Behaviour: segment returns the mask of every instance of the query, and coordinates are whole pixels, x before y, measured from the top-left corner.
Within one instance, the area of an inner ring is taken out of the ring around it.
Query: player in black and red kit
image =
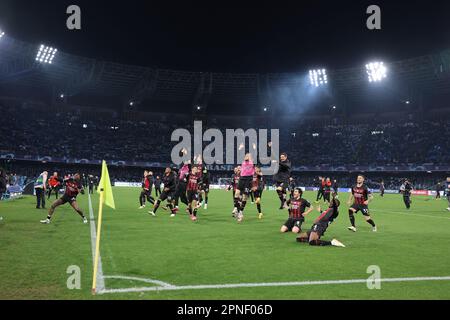
[[[326,178],[325,183],[323,189],[323,195],[324,201],[330,203],[332,184],[331,180],[330,178]]]
[[[306,216],[314,209],[308,201],[302,198],[303,192],[299,187],[294,190],[293,198],[287,200],[287,204],[289,207],[288,212],[289,210],[289,217],[280,230],[281,233],[285,233],[291,231],[297,234],[301,232],[301,228]],[[305,209],[308,208],[308,210]]]
[[[255,167],[255,173],[253,178],[252,191],[254,195],[258,213],[258,218],[262,220],[263,214],[261,210],[261,201],[262,195],[265,185],[265,183],[261,168],[257,167]]]
[[[175,217],[176,211],[173,205],[173,202],[176,190],[176,177],[173,173],[171,167],[166,167],[162,180],[164,187],[162,192],[158,200],[156,201],[152,210],[147,213],[151,214],[152,216],[156,216],[156,212],[160,206],[161,202],[167,200],[167,207],[172,211],[171,217]]]
[[[142,184],[142,190],[139,197],[140,205],[139,209],[141,209],[145,208],[145,204],[146,200],[152,204],[154,204],[154,199],[151,195],[152,189],[152,183],[150,173],[146,170],[145,169]]]
[[[199,199],[199,184],[202,178],[199,174],[199,170],[197,166],[193,166],[190,173],[188,173],[187,178],[187,184],[186,191],[188,203],[188,208],[191,220],[193,221],[197,221],[197,206]]]
[[[320,216],[316,219],[312,227],[308,232],[300,234],[297,238],[297,242],[304,243],[308,243],[312,246],[327,246],[346,247],[342,243],[335,239],[329,241],[321,240],[321,238],[325,233],[331,223],[338,217],[339,213],[338,209],[340,205],[340,201],[335,198],[335,194],[333,194],[330,204],[327,210],[322,211],[319,205],[318,211],[320,212]]]
[[[232,216],[235,217],[235,213],[236,215],[238,209],[237,208],[235,198],[235,194],[239,184],[240,174],[240,168],[239,166],[234,168],[234,174],[232,175],[230,184],[227,189],[228,191],[232,190],[233,204],[234,210],[233,208]]]
[[[357,184],[352,187],[351,194],[348,201],[348,205],[352,205],[349,209],[349,215],[351,226],[347,228],[355,233],[357,230],[355,224],[355,219],[354,214],[361,211],[365,218],[365,219],[372,227],[373,232],[377,232],[377,228],[375,224],[370,215],[368,205],[373,197],[368,187],[364,183],[366,178],[360,174],[357,178]]]
[[[208,198],[210,183],[210,176],[209,172],[206,167],[203,167],[201,178],[200,187],[200,193],[204,200],[203,206],[206,211],[208,204]]]
[[[274,181],[276,185],[276,190],[281,204],[279,210],[284,209],[286,201],[286,190],[289,185],[289,178],[291,175],[291,163],[288,159],[287,153],[281,153],[279,161],[275,160],[273,162],[278,164],[278,172],[274,176]]]
[[[56,208],[59,206],[69,203],[73,208],[81,217],[83,219],[83,223],[87,224],[87,219],[84,215],[82,211],[79,207],[76,200],[77,195],[80,193],[84,194],[84,190],[82,184],[80,174],[76,173],[73,177],[69,177],[68,179],[64,180],[65,190],[64,195],[53,203],[48,212],[47,219],[39,221],[44,224],[49,224],[52,217]]]

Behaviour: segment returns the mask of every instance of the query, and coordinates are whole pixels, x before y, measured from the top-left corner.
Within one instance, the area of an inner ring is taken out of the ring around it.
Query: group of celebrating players
[[[303,198],[303,190],[294,186],[291,174],[291,164],[286,153],[282,153],[279,160],[273,160],[278,166],[278,170],[273,178],[280,203],[280,209],[287,209],[290,216],[280,229],[280,233],[292,232],[299,235],[297,241],[302,243],[306,242],[314,246],[326,246],[331,245],[341,247],[345,247],[341,242],[335,239],[331,241],[320,240],[330,224],[338,217],[340,202],[337,198],[337,183],[332,187],[330,179],[322,179],[324,188],[319,190],[328,206],[327,210],[322,210],[320,206],[317,208],[320,214],[308,232],[303,232],[302,227],[306,216],[314,210],[309,201]],[[251,154],[247,154],[241,166],[236,167],[228,189],[233,191],[233,216],[241,223],[244,216],[244,212],[249,196],[254,195],[260,220],[263,216],[261,209],[261,199],[265,184],[261,169],[253,164]],[[369,212],[368,204],[373,198],[368,188],[365,184],[365,178],[360,174],[353,188],[348,203],[350,207],[348,212],[351,225],[348,229],[357,232],[354,215],[361,211],[367,222],[372,226],[372,230],[376,232],[377,228]],[[318,195],[316,202],[320,199]]]
[[[345,247],[341,242],[335,239],[327,241],[321,239],[330,225],[339,215],[340,200],[338,200],[336,179],[332,184],[331,179],[319,178],[320,184],[316,204],[322,197],[329,207],[323,211],[320,205],[316,208],[320,214],[308,232],[303,232],[302,226],[306,218],[314,209],[310,202],[303,198],[303,190],[295,186],[291,173],[291,164],[286,153],[282,153],[279,160],[272,160],[278,167],[277,173],[272,177],[280,203],[280,210],[287,209],[289,217],[280,229],[281,233],[292,232],[298,235],[297,241],[301,243],[308,243],[313,246],[331,246]],[[187,206],[186,210],[192,221],[197,221],[198,209],[202,206],[207,210],[210,181],[210,176],[206,166],[203,166],[201,156],[197,156],[192,160],[185,161],[181,168],[167,167],[162,177],[163,188],[156,200],[152,195],[152,186],[155,185],[152,171],[144,171],[142,190],[139,196],[140,209],[145,208],[147,200],[152,206],[148,214],[155,216],[162,202],[166,201],[166,206],[161,208],[170,211],[170,216],[174,218],[179,210],[179,200]],[[261,199],[266,183],[261,168],[254,164],[251,153],[245,155],[244,160],[241,165],[234,168],[234,173],[231,178],[231,182],[227,189],[233,191],[233,208],[232,215],[240,224],[243,220],[245,208],[250,197],[256,204],[259,219],[263,218]],[[47,183],[50,187],[49,198],[52,190],[56,190],[56,198],[60,187],[64,186],[64,195],[53,203],[48,212],[48,217],[40,223],[49,224],[56,208],[68,202],[81,217],[84,223],[88,223],[86,218],[76,202],[77,195],[84,192],[81,175],[66,176],[62,180],[54,173]],[[373,232],[377,232],[377,227],[370,214],[368,204],[374,198],[366,185],[364,176],[358,175],[356,183],[352,188],[348,201],[349,207],[348,211],[350,223],[349,230],[356,233],[355,214],[361,212],[367,223],[371,225]],[[36,191],[45,184],[47,172],[43,172],[36,181],[35,187]],[[404,201],[409,209],[409,199]],[[450,189],[450,177],[446,181]],[[410,192],[410,186],[406,185],[406,190]]]
[[[207,209],[210,178],[207,168],[202,165],[202,161],[200,155],[192,161],[186,161],[179,170],[173,167],[167,167],[162,177],[163,189],[157,200],[152,197],[152,172],[145,171],[142,183],[142,190],[140,196],[140,209],[145,208],[145,199],[152,204],[152,208],[148,213],[153,216],[156,216],[156,213],[163,201],[168,202],[166,206],[162,208],[171,212],[170,216],[174,218],[179,210],[178,205],[180,201],[187,206],[187,211],[192,221],[197,221],[197,211],[203,205],[203,209]]]

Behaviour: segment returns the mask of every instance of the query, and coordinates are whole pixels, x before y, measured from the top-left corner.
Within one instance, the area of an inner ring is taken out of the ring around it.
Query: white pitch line
[[[191,290],[214,289],[246,288],[265,287],[280,287],[299,286],[322,285],[356,284],[364,284],[368,282],[368,279],[355,279],[351,280],[336,280],[314,281],[292,282],[257,283],[226,284],[208,285],[199,285],[177,286],[171,285],[167,286],[145,287],[140,287],[116,289],[106,289],[98,293],[100,294],[144,292],[155,291],[160,291]],[[392,278],[380,279],[380,282],[388,282],[392,283],[399,282],[408,282],[431,281],[450,281],[450,276],[444,277],[424,277],[402,278]],[[119,279],[122,277],[118,276],[116,277]]]
[[[443,219],[450,220],[450,217],[445,217],[429,215],[416,214],[412,213],[403,212],[395,211],[377,210],[370,210],[376,213],[384,213],[389,214],[391,213],[400,215],[415,216],[421,217],[432,218]]]
[[[137,277],[123,276],[104,276],[105,279],[116,279],[127,280],[138,281],[146,283],[157,284],[161,287],[174,287],[174,286],[168,283],[162,281],[151,279]]]
[[[89,193],[88,194],[89,209],[90,219],[91,243],[92,253],[92,258],[93,264],[95,259],[96,239],[96,229],[94,213],[93,211],[91,197]],[[96,286],[97,286],[96,291],[100,291],[105,290],[105,285],[102,267],[102,262],[100,253],[99,252],[98,263],[97,279]]]

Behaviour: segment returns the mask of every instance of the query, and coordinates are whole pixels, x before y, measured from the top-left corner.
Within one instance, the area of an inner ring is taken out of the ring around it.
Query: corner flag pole
[[[98,221],[96,239],[96,244],[94,262],[93,278],[92,289],[92,293],[95,294],[96,292],[97,279],[98,269],[99,260],[100,256],[99,252],[100,248],[101,231],[102,217],[103,205],[105,204],[115,210],[115,205],[114,200],[111,183],[107,166],[106,161],[103,160],[102,165],[102,172],[101,177],[97,191],[100,194],[99,205]]]
[[[92,287],[92,294],[95,294],[96,292],[97,275],[98,269],[99,255],[100,243],[101,231],[103,204],[104,193],[104,189],[102,188],[101,187],[100,192],[99,208],[98,219],[97,231],[96,240],[95,256],[94,263],[93,278]]]

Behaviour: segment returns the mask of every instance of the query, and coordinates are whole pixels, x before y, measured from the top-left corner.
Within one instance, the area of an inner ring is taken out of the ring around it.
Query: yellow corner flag
[[[108,206],[114,209],[115,209],[115,205],[112,190],[109,174],[107,166],[105,161],[103,159],[102,166],[102,170],[101,177],[97,191],[97,193],[101,194],[103,190],[103,203]]]
[[[102,163],[102,170],[101,177],[97,191],[100,195],[99,205],[98,220],[96,239],[96,243],[93,274],[92,293],[94,294],[96,293],[97,279],[98,266],[99,258],[100,242],[101,230],[102,219],[103,203],[115,210],[115,205],[112,190],[112,188],[106,163],[104,160]]]

